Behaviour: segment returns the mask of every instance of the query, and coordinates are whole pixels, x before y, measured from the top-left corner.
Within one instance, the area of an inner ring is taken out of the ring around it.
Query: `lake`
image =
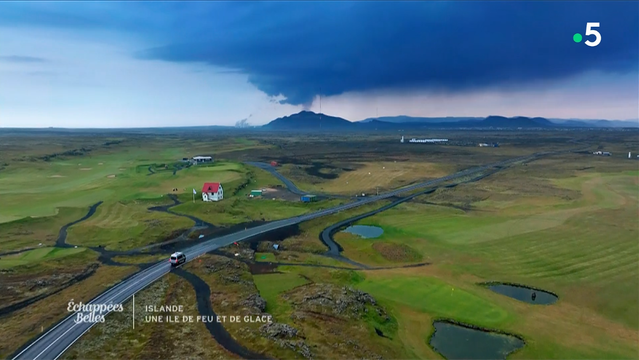
[[[342,232],[352,233],[359,236],[363,238],[376,238],[382,235],[384,231],[382,228],[376,226],[358,225],[354,225],[347,228]]]
[[[540,290],[533,289],[522,286],[503,284],[492,284],[487,287],[493,291],[506,296],[525,302],[532,304],[547,305],[555,303],[558,299],[558,297],[551,293]]]
[[[430,340],[430,345],[447,359],[506,359],[507,355],[525,345],[524,341],[514,336],[479,330],[464,326],[458,325],[445,321],[434,321],[435,332]]]

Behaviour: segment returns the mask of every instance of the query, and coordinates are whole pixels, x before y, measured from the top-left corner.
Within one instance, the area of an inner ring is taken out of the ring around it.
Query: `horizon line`
[[[218,125],[214,124],[200,125],[168,126],[125,127],[59,127],[55,126],[35,127],[11,126],[0,126],[0,130],[5,129],[20,130],[18,129],[43,130],[49,129],[52,130],[124,130],[149,129],[169,129],[190,128],[213,127],[240,129],[247,129],[258,128],[266,125],[275,120],[295,115],[304,112],[308,112],[319,115],[325,115],[339,118],[352,123],[357,123],[366,120],[371,120],[382,118],[405,117],[410,118],[424,118],[428,119],[443,118],[486,118],[492,116],[497,116],[511,119],[519,117],[534,118],[542,118],[547,120],[576,121],[597,121],[620,122],[634,122],[639,123],[639,118],[631,119],[602,119],[592,118],[588,119],[584,118],[557,118],[537,116],[526,116],[520,115],[511,117],[500,115],[476,116],[420,116],[398,115],[392,115],[377,117],[369,117],[359,120],[349,120],[339,116],[329,115],[325,113],[319,113],[309,110],[301,110],[301,111],[280,117],[261,125],[250,125],[246,127],[238,127],[235,125]]]

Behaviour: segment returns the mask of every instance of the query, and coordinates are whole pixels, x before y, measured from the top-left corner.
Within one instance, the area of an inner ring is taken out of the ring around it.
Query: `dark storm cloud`
[[[618,72],[637,70],[639,59],[639,2],[612,3],[578,2],[554,3],[545,1],[532,3],[518,2],[405,2],[305,3],[251,4],[253,11],[247,11],[244,18],[223,29],[212,27],[208,33],[202,33],[193,41],[178,42],[148,50],[144,55],[150,58],[179,62],[198,61],[241,70],[249,74],[249,81],[270,95],[283,94],[291,104],[307,103],[320,91],[325,95],[334,95],[349,91],[362,91],[374,89],[404,89],[435,88],[445,91],[458,91],[489,86],[514,86],[535,81],[559,79],[591,70]],[[601,22],[602,43],[594,48],[572,42],[573,33],[585,33],[586,22]]]
[[[88,26],[131,32],[144,37],[154,46],[139,52],[137,57],[177,62],[201,62],[248,74],[250,82],[269,95],[284,95],[291,104],[308,104],[316,94],[335,95],[350,91],[432,89],[455,92],[490,87],[518,87],[532,83],[558,80],[590,71],[621,73],[639,70],[639,2],[553,2],[547,1],[525,2],[362,2],[351,2],[278,2],[106,3],[49,7],[46,12],[40,6],[28,12],[12,9],[12,22],[83,29]],[[600,22],[601,43],[594,48],[572,42],[572,34],[585,32],[587,22]]]
[[[19,63],[37,63],[46,62],[46,59],[45,59],[38,57],[26,56],[13,55],[9,56],[0,56],[0,61]]]

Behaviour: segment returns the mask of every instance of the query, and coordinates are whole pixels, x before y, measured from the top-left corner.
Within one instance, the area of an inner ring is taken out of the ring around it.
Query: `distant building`
[[[192,158],[192,162],[195,164],[212,162],[213,160],[211,156],[196,156]]]
[[[262,196],[262,190],[251,190],[250,195],[252,197]]]
[[[631,152],[628,153],[628,158],[631,159]]]
[[[486,143],[479,143],[479,145],[478,143],[479,147],[487,147],[490,145]]]
[[[202,190],[202,195],[203,201],[207,202],[214,201],[219,201],[223,199],[223,186],[219,183],[204,183]]]
[[[301,201],[304,202],[313,202],[317,201],[317,196],[315,195],[304,195],[301,197]]]
[[[416,139],[414,138],[408,141],[411,143],[435,143],[448,142],[448,139]]]
[[[402,136],[400,142],[400,143],[404,143],[404,136]]]
[[[278,166],[278,163],[275,161],[271,161],[270,164],[273,168],[274,167]]]
[[[596,151],[592,153],[595,155],[609,156],[613,155],[609,152],[603,151]]]

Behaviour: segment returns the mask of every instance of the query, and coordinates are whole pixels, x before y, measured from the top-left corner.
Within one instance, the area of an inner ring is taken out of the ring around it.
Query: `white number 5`
[[[595,47],[601,42],[601,34],[597,31],[591,28],[595,28],[600,26],[600,23],[594,23],[588,22],[585,34],[587,36],[591,35],[595,35],[596,38],[594,42],[593,42],[589,40],[585,41],[586,46]]]

